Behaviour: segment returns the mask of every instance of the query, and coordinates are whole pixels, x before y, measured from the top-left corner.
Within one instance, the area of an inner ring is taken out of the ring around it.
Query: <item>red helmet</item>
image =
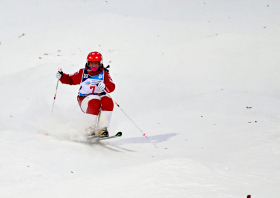
[[[87,63],[90,61],[99,61],[100,65],[104,64],[103,63],[103,58],[101,53],[97,52],[92,52],[88,54],[87,59]]]

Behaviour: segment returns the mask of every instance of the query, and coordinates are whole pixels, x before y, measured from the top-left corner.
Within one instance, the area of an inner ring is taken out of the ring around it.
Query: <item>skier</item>
[[[61,71],[57,72],[56,76],[63,84],[76,85],[80,84],[79,92],[77,97],[78,103],[80,107],[83,112],[89,114],[92,118],[92,126],[86,129],[89,136],[96,135],[109,136],[108,128],[109,126],[114,106],[113,100],[105,94],[106,92],[110,93],[115,90],[115,85],[112,80],[109,73],[108,69],[103,67],[103,58],[100,52],[90,52],[87,57],[87,61],[84,68],[82,68],[77,72],[73,74],[66,74]]]

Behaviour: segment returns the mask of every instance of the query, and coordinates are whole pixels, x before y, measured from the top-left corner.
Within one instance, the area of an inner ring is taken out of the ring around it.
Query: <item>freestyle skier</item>
[[[96,135],[109,136],[108,129],[110,122],[114,105],[113,100],[105,94],[110,93],[115,90],[115,85],[112,80],[109,73],[108,69],[104,68],[103,63],[103,58],[100,52],[90,52],[87,57],[87,61],[84,68],[82,68],[77,72],[73,74],[66,74],[61,71],[56,72],[56,76],[63,84],[76,85],[80,85],[79,94],[78,92],[77,100],[80,107],[83,112],[89,114],[92,118],[91,126],[86,130],[89,136]]]

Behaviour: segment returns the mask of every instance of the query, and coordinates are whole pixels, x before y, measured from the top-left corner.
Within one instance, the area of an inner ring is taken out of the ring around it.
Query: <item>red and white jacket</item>
[[[103,92],[103,91],[99,89],[97,85],[99,82],[103,82],[106,86],[105,90],[109,93],[113,92],[115,89],[115,85],[112,80],[109,73],[102,67],[99,71],[95,72],[90,72],[85,68],[80,69],[79,71],[73,74],[67,74],[63,73],[62,77],[60,79],[61,83],[66,84],[72,85],[76,85],[80,84],[79,96],[83,97],[92,94],[99,94]]]

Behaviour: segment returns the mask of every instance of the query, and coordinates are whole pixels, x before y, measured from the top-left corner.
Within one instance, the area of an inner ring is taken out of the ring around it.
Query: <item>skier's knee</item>
[[[102,105],[101,108],[103,111],[113,111],[114,107],[114,104],[111,98],[107,97],[102,97],[101,100]]]

